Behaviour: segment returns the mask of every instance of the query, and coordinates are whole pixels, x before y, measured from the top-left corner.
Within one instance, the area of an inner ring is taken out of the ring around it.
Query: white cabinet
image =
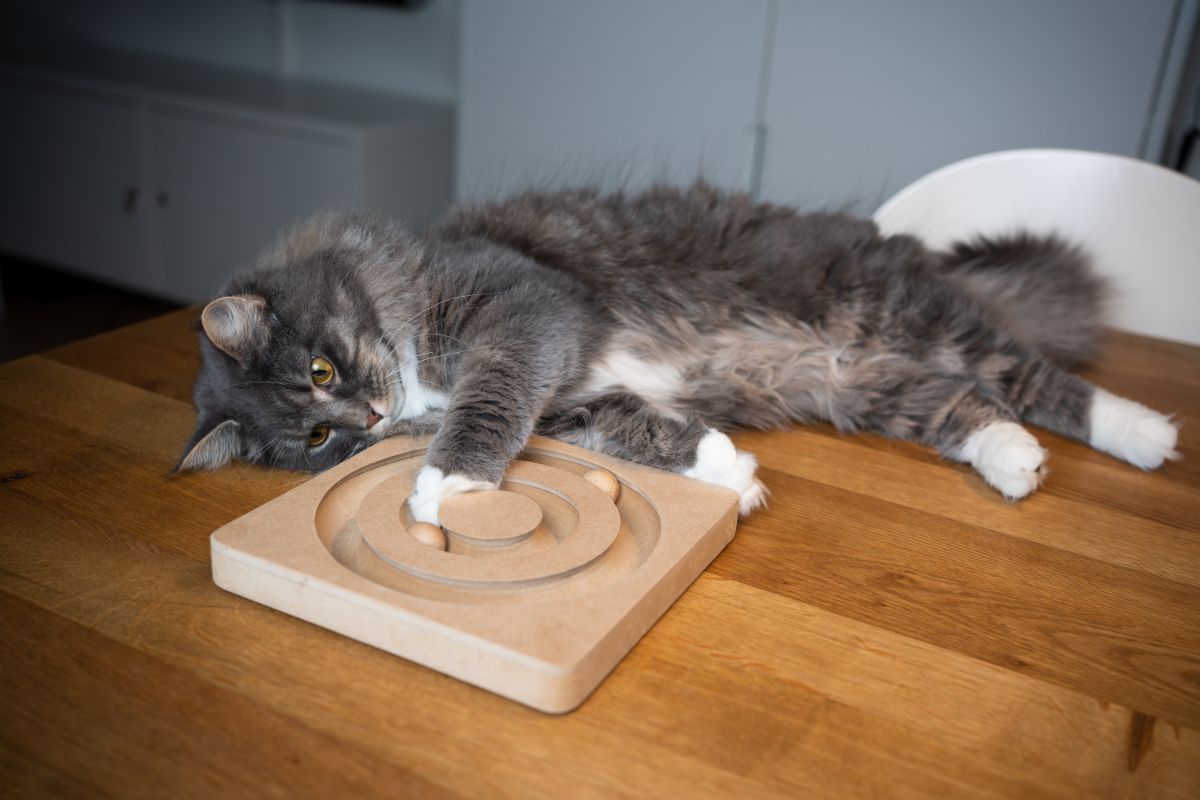
[[[228,117],[214,117],[172,107],[156,107],[152,116],[152,138],[157,190],[154,196],[165,293],[169,296],[187,298],[210,296],[231,266],[246,262],[283,228],[317,208],[355,206],[355,153],[346,141],[320,136],[301,137],[295,131],[274,129]]]
[[[209,297],[221,282],[298,219],[323,208],[367,209],[419,226],[432,221],[448,204],[451,190],[452,112],[445,104],[163,61],[112,56],[83,63],[0,67],[0,105],[6,121],[0,132],[0,250],[47,262],[148,293],[190,302]]]
[[[130,286],[145,286],[154,282],[155,274],[149,256],[146,215],[139,213],[145,185],[140,149],[140,114],[136,103],[126,97],[59,86],[31,84],[0,78],[0,107],[21,110],[4,116],[0,131],[0,242],[7,251],[70,266],[80,272]]]

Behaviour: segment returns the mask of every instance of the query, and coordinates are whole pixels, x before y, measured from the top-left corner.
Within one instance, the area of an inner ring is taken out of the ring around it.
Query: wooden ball
[[[445,550],[447,543],[446,537],[443,531],[439,526],[428,523],[418,522],[408,528],[409,534],[423,544],[441,550]]]
[[[602,469],[593,469],[583,475],[584,479],[604,492],[609,496],[611,500],[615,503],[619,497],[621,492],[621,485],[618,479],[609,471]]]

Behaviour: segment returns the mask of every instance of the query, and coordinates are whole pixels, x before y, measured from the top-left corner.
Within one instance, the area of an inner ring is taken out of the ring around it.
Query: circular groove
[[[601,556],[612,546],[621,526],[620,513],[604,493],[575,474],[533,462],[519,461],[511,465],[505,480],[556,495],[565,500],[570,514],[558,514],[545,518],[544,522],[558,540],[558,545],[533,553],[499,548],[485,558],[470,558],[451,552],[444,552],[423,545],[405,532],[396,514],[401,513],[413,483],[413,474],[398,475],[382,481],[364,496],[355,516],[363,539],[373,552],[391,567],[427,579],[457,584],[485,584],[491,586],[545,580],[577,571]]]

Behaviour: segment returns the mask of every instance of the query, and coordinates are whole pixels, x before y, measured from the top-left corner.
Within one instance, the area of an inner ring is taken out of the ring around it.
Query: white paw
[[[1153,469],[1161,466],[1164,460],[1180,458],[1175,450],[1178,434],[1177,426],[1166,416],[1134,401],[1114,395],[1102,389],[1096,388],[1090,410],[1090,431],[1089,444],[1144,469]]]
[[[683,471],[684,476],[732,489],[739,495],[739,511],[743,516],[766,504],[766,490],[762,483],[754,477],[758,463],[752,454],[738,452],[729,438],[724,434],[711,428],[701,440],[697,448],[697,458],[694,466]]]
[[[1032,493],[1038,486],[1045,473],[1044,465],[1047,453],[1030,433],[1015,422],[1002,421],[988,424],[972,433],[956,454],[962,460],[972,465],[988,483],[1010,499],[1020,499]]]
[[[439,510],[440,502],[448,497],[471,491],[489,490],[498,488],[497,484],[487,481],[478,481],[461,474],[446,475],[438,468],[427,465],[422,467],[418,474],[413,491],[408,501],[414,521],[440,525]]]

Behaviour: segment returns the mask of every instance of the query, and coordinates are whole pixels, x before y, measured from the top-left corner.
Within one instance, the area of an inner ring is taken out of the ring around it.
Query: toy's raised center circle
[[[526,496],[503,490],[477,491],[453,496],[442,501],[439,512],[444,530],[456,536],[498,544],[515,541],[530,535],[542,521],[542,510],[536,502]]]

